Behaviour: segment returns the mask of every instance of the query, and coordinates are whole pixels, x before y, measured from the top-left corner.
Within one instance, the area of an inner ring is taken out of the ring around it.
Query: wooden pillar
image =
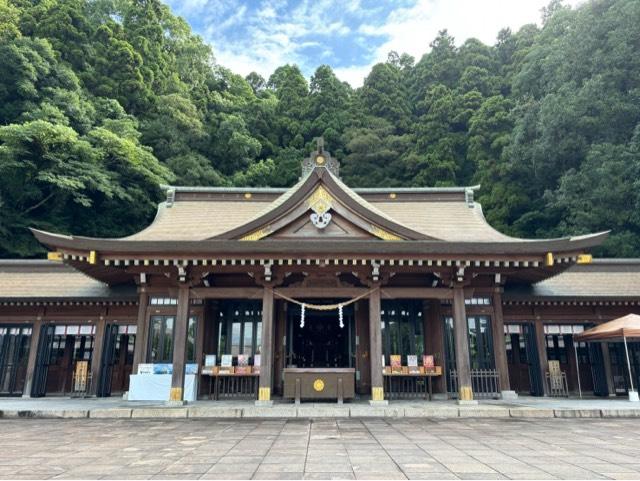
[[[26,398],[30,398],[33,384],[33,380],[35,372],[40,336],[43,324],[42,317],[39,315],[32,325],[32,333],[30,341],[29,352],[24,389],[22,397]]]
[[[612,370],[611,365],[611,359],[609,350],[609,346],[607,342],[601,342],[601,347],[604,367],[607,385],[608,395],[611,396],[616,396]]]
[[[199,366],[204,365],[204,357],[205,347],[204,343],[205,339],[205,326],[207,322],[209,313],[205,306],[197,312],[197,319],[195,335],[195,363]]]
[[[425,354],[433,354],[436,364],[442,366],[443,372],[447,372],[446,367],[444,329],[444,324],[441,313],[441,301],[437,299],[425,301],[424,305],[423,316],[425,320],[425,348],[429,351]],[[435,392],[446,393],[445,375],[432,378],[433,380],[433,387]]]
[[[456,356],[456,367],[458,383],[458,400],[464,402],[469,401],[473,401],[473,393],[471,379],[470,361],[468,335],[468,329],[464,293],[464,288],[460,285],[455,285],[453,289],[453,310],[454,332]]]
[[[357,354],[356,361],[356,368],[359,372],[359,380],[357,383],[358,394],[367,394],[371,392],[370,361],[370,348],[369,341],[370,339],[367,300],[360,300],[355,303],[354,308],[354,312],[356,324],[356,335],[357,341],[356,350]]]
[[[261,358],[258,403],[267,404],[271,404],[271,392],[273,380],[274,342],[274,324],[273,320],[274,308],[274,296],[272,287],[266,285],[263,291],[262,314]]]
[[[372,402],[384,402],[384,391],[382,361],[382,344],[381,321],[381,302],[379,284],[371,293],[369,297],[369,326],[370,344],[371,384]]]
[[[282,300],[274,303],[275,317],[274,321],[275,327],[274,354],[274,364],[275,368],[274,377],[274,393],[282,395],[283,377],[283,371],[286,366],[286,348],[285,344],[286,334],[286,325],[287,305],[286,301]]]
[[[543,386],[544,393],[545,397],[549,395],[549,387],[546,378],[546,373],[548,369],[548,363],[546,343],[546,337],[544,331],[544,326],[541,320],[537,319],[535,323],[536,346],[538,350],[539,368]]]
[[[173,368],[172,381],[169,400],[174,402],[183,401],[184,397],[185,363],[186,365],[186,349],[188,333],[189,303],[189,286],[182,284],[179,288],[178,294],[177,313],[174,329],[173,358]]]
[[[91,362],[91,381],[89,394],[96,395],[102,363],[102,357],[104,354],[104,345],[106,326],[106,321],[104,316],[105,312],[102,312],[99,319],[96,324],[94,343]]]
[[[220,317],[219,315],[220,309],[219,301],[212,300],[208,302],[208,308],[205,310],[209,315],[205,328],[207,335],[205,338],[204,343],[205,354],[218,354],[218,345]]]
[[[502,304],[502,288],[496,288],[493,293],[492,300],[494,314],[491,322],[494,352],[495,365],[499,375],[501,392],[504,399],[506,392],[508,397],[515,397],[515,393],[511,391],[506,351],[504,327],[504,322]]]
[[[132,369],[132,374],[137,374],[138,368],[138,364],[146,362],[147,354],[148,337],[149,323],[147,319],[148,295],[145,288],[141,287],[139,291],[139,301],[137,320],[136,339],[134,349],[134,357]]]

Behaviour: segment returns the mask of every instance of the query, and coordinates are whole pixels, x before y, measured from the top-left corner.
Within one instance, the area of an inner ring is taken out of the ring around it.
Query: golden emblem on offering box
[[[324,390],[325,384],[323,380],[321,379],[316,379],[313,384],[313,387],[315,391],[320,392]]]

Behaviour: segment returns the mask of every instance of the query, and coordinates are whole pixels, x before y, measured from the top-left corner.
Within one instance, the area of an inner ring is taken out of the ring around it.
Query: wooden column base
[[[472,401],[473,399],[473,394],[472,387],[470,386],[461,386],[459,389],[459,400],[462,401]]]

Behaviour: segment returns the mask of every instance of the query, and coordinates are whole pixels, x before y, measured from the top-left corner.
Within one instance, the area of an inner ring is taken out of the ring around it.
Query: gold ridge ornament
[[[328,211],[332,208],[333,198],[325,188],[321,186],[319,186],[308,199],[309,208],[313,211],[310,215],[310,219],[313,225],[319,229],[324,229],[330,223],[332,216]]]

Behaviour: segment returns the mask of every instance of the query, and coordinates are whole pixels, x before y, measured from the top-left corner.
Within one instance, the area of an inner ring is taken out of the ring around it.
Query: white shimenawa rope
[[[301,306],[301,311],[300,328],[304,327],[305,319],[305,312],[306,308],[314,310],[326,311],[338,309],[340,327],[344,328],[343,315],[343,307],[354,303],[363,298],[367,297],[378,288],[374,288],[345,302],[334,304],[326,304],[322,305],[316,304],[311,304],[296,300],[274,290],[273,294],[287,301]]]

